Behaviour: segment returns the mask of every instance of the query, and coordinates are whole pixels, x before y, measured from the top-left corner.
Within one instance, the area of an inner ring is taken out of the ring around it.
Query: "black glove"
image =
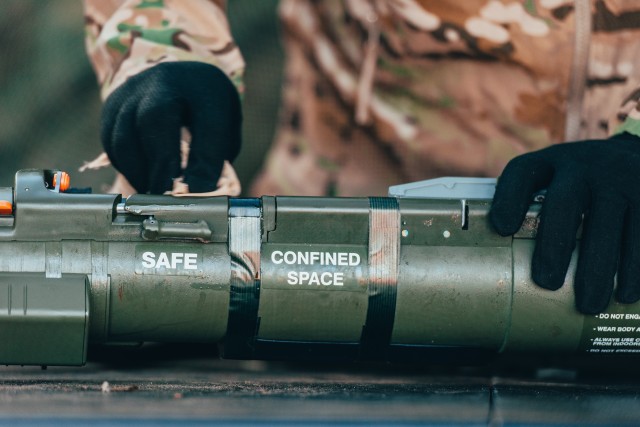
[[[548,189],[541,212],[536,244],[532,261],[532,278],[540,287],[555,290],[563,285],[572,253],[575,247],[577,230],[584,217],[584,221],[575,281],[576,308],[582,313],[593,314],[603,311],[610,301],[614,286],[614,277],[617,272],[616,300],[626,304],[640,300],[640,138],[624,133],[607,140],[592,140],[555,145],[542,150],[517,157],[508,164],[499,179],[490,214],[490,221],[499,234],[506,236],[517,232],[522,223],[534,193],[542,189]]]
[[[215,189],[225,160],[232,161],[238,154],[241,143],[241,106],[238,92],[229,79],[220,69],[208,64],[197,62],[166,62],[157,65],[129,79],[109,96],[103,107],[101,137],[103,146],[114,167],[121,172],[138,192],[159,194],[172,189],[172,179],[183,175],[190,192],[207,192]],[[187,167],[183,172],[180,165],[180,143],[182,126],[188,128],[192,136]]]

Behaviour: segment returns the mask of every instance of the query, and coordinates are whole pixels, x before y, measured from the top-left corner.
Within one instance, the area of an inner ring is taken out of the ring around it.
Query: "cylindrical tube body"
[[[534,247],[538,206],[532,207],[521,230],[513,237],[501,237],[491,230],[487,218],[490,201],[416,198],[333,198],[265,197],[258,199],[190,199],[140,195],[122,202],[115,196],[54,193],[42,186],[43,172],[31,171],[17,175],[13,215],[0,217],[0,333],[17,347],[30,348],[22,363],[45,364],[82,364],[86,343],[161,342],[222,342],[225,358],[289,358],[445,361],[473,361],[502,352],[591,353],[635,353],[640,347],[640,304],[623,305],[612,302],[607,312],[597,316],[583,316],[574,309],[572,282],[575,266],[575,256],[562,289],[554,292],[537,287],[530,278],[530,262]],[[33,347],[14,325],[29,323],[29,330],[53,343],[51,321],[68,328],[55,345],[80,347],[72,351],[52,351],[54,344]],[[0,363],[20,363],[20,351],[0,352]],[[47,299],[58,296],[48,311]],[[71,299],[78,291],[87,295]]]

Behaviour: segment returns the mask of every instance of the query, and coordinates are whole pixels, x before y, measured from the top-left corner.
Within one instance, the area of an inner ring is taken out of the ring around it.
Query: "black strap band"
[[[244,359],[252,357],[254,342],[258,326],[258,313],[260,289],[260,266],[261,232],[260,199],[230,199],[229,214],[229,253],[231,258],[230,297],[227,331],[223,351],[224,358]]]
[[[369,199],[370,205],[368,255],[369,278],[368,289],[368,307],[366,321],[361,337],[361,358],[366,360],[379,359],[385,359],[387,350],[390,342],[395,317],[400,247],[400,214],[397,199],[389,198],[373,197]]]

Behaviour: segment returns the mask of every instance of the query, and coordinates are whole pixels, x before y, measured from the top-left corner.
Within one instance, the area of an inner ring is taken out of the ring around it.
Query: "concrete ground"
[[[0,367],[0,426],[89,425],[101,426],[140,425],[340,425],[555,425],[640,425],[640,383],[637,369],[591,369],[538,369],[502,364],[481,368],[430,368],[417,366],[292,364],[265,362],[222,361],[215,358],[215,349],[207,346],[153,346],[134,350],[92,352],[92,362],[81,368],[59,367]]]

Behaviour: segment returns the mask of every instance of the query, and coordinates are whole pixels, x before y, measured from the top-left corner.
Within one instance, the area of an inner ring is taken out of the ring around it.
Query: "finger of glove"
[[[146,156],[143,148],[139,143],[136,123],[137,103],[133,100],[121,106],[118,110],[112,109],[103,109],[101,136],[103,146],[114,168],[124,175],[133,187],[140,193],[147,193],[149,185]]]
[[[576,242],[576,236],[588,197],[588,193],[585,182],[577,175],[565,169],[556,173],[548,189],[541,211],[532,263],[532,277],[535,283],[544,288],[554,290],[560,288],[564,283],[567,271]]]
[[[640,300],[640,206],[634,206],[627,209],[625,219],[621,254],[618,275],[618,285],[616,291],[616,299],[623,303],[633,303]]]
[[[192,138],[187,166],[185,170],[184,176],[191,192],[207,192],[215,190],[225,160],[233,161],[239,152],[241,141],[241,126],[242,120],[241,107],[238,92],[228,78],[218,69],[219,74],[210,88],[211,96],[206,97],[206,101],[197,103],[192,108],[192,118],[189,128]]]
[[[604,310],[608,305],[612,295],[614,286],[614,279],[618,266],[625,212],[626,206],[624,200],[613,198],[594,198],[594,202],[585,218],[574,286],[575,290],[576,306],[579,311],[586,314],[595,314]]]
[[[172,189],[174,179],[181,175],[180,160],[180,140],[183,108],[180,102],[170,96],[160,96],[155,93],[142,100],[138,112],[138,118],[137,123],[140,140],[145,152],[149,186],[149,192],[153,194],[161,194]]]
[[[524,219],[534,194],[548,185],[553,175],[553,168],[543,157],[540,152],[534,152],[517,157],[509,162],[502,173],[498,181],[489,215],[490,222],[496,231],[503,236],[512,235],[518,231]]]

